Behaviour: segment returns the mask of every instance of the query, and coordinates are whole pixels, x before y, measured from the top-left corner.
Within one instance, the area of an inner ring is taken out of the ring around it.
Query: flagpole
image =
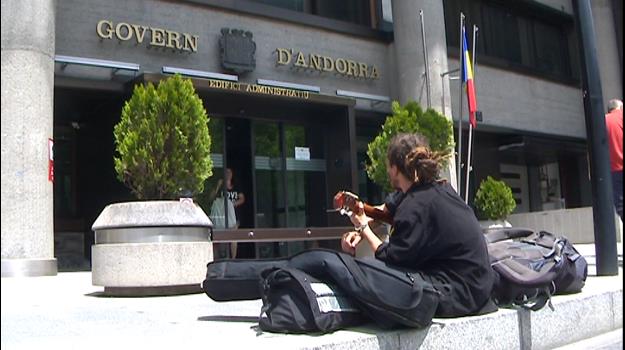
[[[429,67],[427,50],[426,39],[424,19],[424,14],[421,8],[419,12],[420,16],[421,24],[422,39],[424,59],[426,86],[427,105],[428,109],[431,108],[431,99],[430,84]]]
[[[457,192],[460,196],[461,190],[462,180],[461,182],[462,166],[462,120],[463,80],[462,76],[463,72],[462,66],[463,56],[463,48],[464,20],[465,16],[461,11],[460,16],[460,24],[459,47],[459,63],[460,67],[459,92],[458,125],[458,146],[457,179]]]
[[[471,145],[472,141],[473,127],[471,123],[469,123],[468,141],[467,158],[466,176],[465,181],[465,197],[464,199],[466,204],[468,204],[469,180],[470,170],[471,165],[470,160],[471,162]]]
[[[469,187],[470,173],[472,170],[472,158],[473,138],[472,140],[473,132],[473,125],[470,121],[469,126],[468,151],[467,152],[467,163],[465,185],[465,203],[467,203],[468,205]],[[473,82],[475,87],[476,76],[475,65],[475,61],[476,43],[478,27],[475,25],[473,25],[472,42],[472,60]]]

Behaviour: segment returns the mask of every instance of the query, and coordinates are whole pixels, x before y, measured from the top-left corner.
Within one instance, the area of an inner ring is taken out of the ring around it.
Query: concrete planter
[[[504,219],[505,220],[483,220],[479,221],[480,225],[484,231],[494,230],[507,227],[512,227],[511,223]]]
[[[192,202],[168,201],[141,201],[112,204],[107,206],[93,224],[92,228],[95,233],[95,243],[92,247],[92,285],[103,286],[106,295],[162,295],[201,292],[200,285],[205,276],[207,263],[213,260],[212,244],[210,238],[211,221],[198,205]]]

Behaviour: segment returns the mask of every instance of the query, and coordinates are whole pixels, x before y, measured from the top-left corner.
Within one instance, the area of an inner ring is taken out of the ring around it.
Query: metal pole
[[[442,90],[441,97],[441,110],[444,115],[445,113],[445,92],[444,81],[445,83],[444,75],[442,74],[440,74],[441,80],[441,86]]]
[[[479,29],[476,25],[473,25],[473,34],[472,41],[473,39],[472,46],[472,61],[473,79],[475,83],[476,73],[476,68],[475,64],[476,60],[476,49],[477,33]]]
[[[471,123],[469,123],[468,139],[467,160],[466,174],[465,181],[465,194],[464,199],[466,204],[467,203],[468,204],[469,182],[469,178],[471,166],[472,139],[473,133],[473,127]]]
[[[465,203],[469,204],[468,203],[469,189],[469,185],[470,173],[472,170],[472,159],[473,137],[473,127],[471,123],[469,123],[469,136],[468,141],[467,162],[465,184]],[[474,88],[475,86],[476,77],[475,66],[475,57],[477,33],[478,27],[475,25],[473,25],[472,46],[472,62],[473,76]]]
[[[440,73],[442,88],[443,86],[441,97],[441,109],[444,114],[445,108],[445,97],[444,78],[445,76],[456,72],[460,70],[459,68],[455,68],[457,69],[450,70],[446,72]],[[450,81],[454,79],[455,78],[459,78],[457,77],[450,76]]]
[[[461,195],[461,187],[462,183],[461,179],[462,159],[462,112],[463,106],[462,102],[463,82],[462,76],[463,72],[462,66],[463,52],[463,47],[464,21],[465,16],[461,11],[460,16],[460,25],[459,48],[459,57],[460,73],[461,77],[459,83],[459,97],[458,120],[458,152],[457,175],[457,193]]]
[[[577,0],[573,2],[577,21],[577,26],[581,47],[582,76],[586,126],[590,160],[591,184],[592,190],[594,231],[597,275],[618,275],[617,249],[615,223],[615,215],[612,197],[612,186],[610,168],[610,163],[603,105],[603,101],[595,38],[595,33],[590,2],[589,0]]]
[[[429,68],[427,48],[426,42],[426,38],[424,20],[423,10],[421,8],[419,12],[420,16],[421,24],[422,39],[425,69],[426,89],[427,105],[428,109],[431,108],[431,100],[430,85]]]

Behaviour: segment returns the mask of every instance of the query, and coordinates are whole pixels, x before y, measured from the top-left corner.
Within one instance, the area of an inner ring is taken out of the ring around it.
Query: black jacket
[[[389,241],[380,245],[375,253],[375,257],[388,263],[420,271],[426,280],[430,280],[443,294],[436,315],[440,317],[452,317],[476,314],[492,310],[490,296],[494,281],[494,276],[489,260],[486,244],[479,224],[473,212],[448,184],[433,183],[425,185],[414,185],[403,195],[392,196],[388,205],[394,213],[394,223]]]

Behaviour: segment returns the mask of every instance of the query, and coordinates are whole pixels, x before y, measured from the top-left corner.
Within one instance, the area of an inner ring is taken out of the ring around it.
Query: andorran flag
[[[465,85],[466,90],[468,99],[469,117],[470,122],[473,128],[476,128],[477,124],[476,118],[475,114],[477,109],[477,105],[474,85],[473,76],[473,68],[472,70],[470,55],[468,49],[466,32],[463,27],[462,48],[463,53],[462,58],[462,80]]]

